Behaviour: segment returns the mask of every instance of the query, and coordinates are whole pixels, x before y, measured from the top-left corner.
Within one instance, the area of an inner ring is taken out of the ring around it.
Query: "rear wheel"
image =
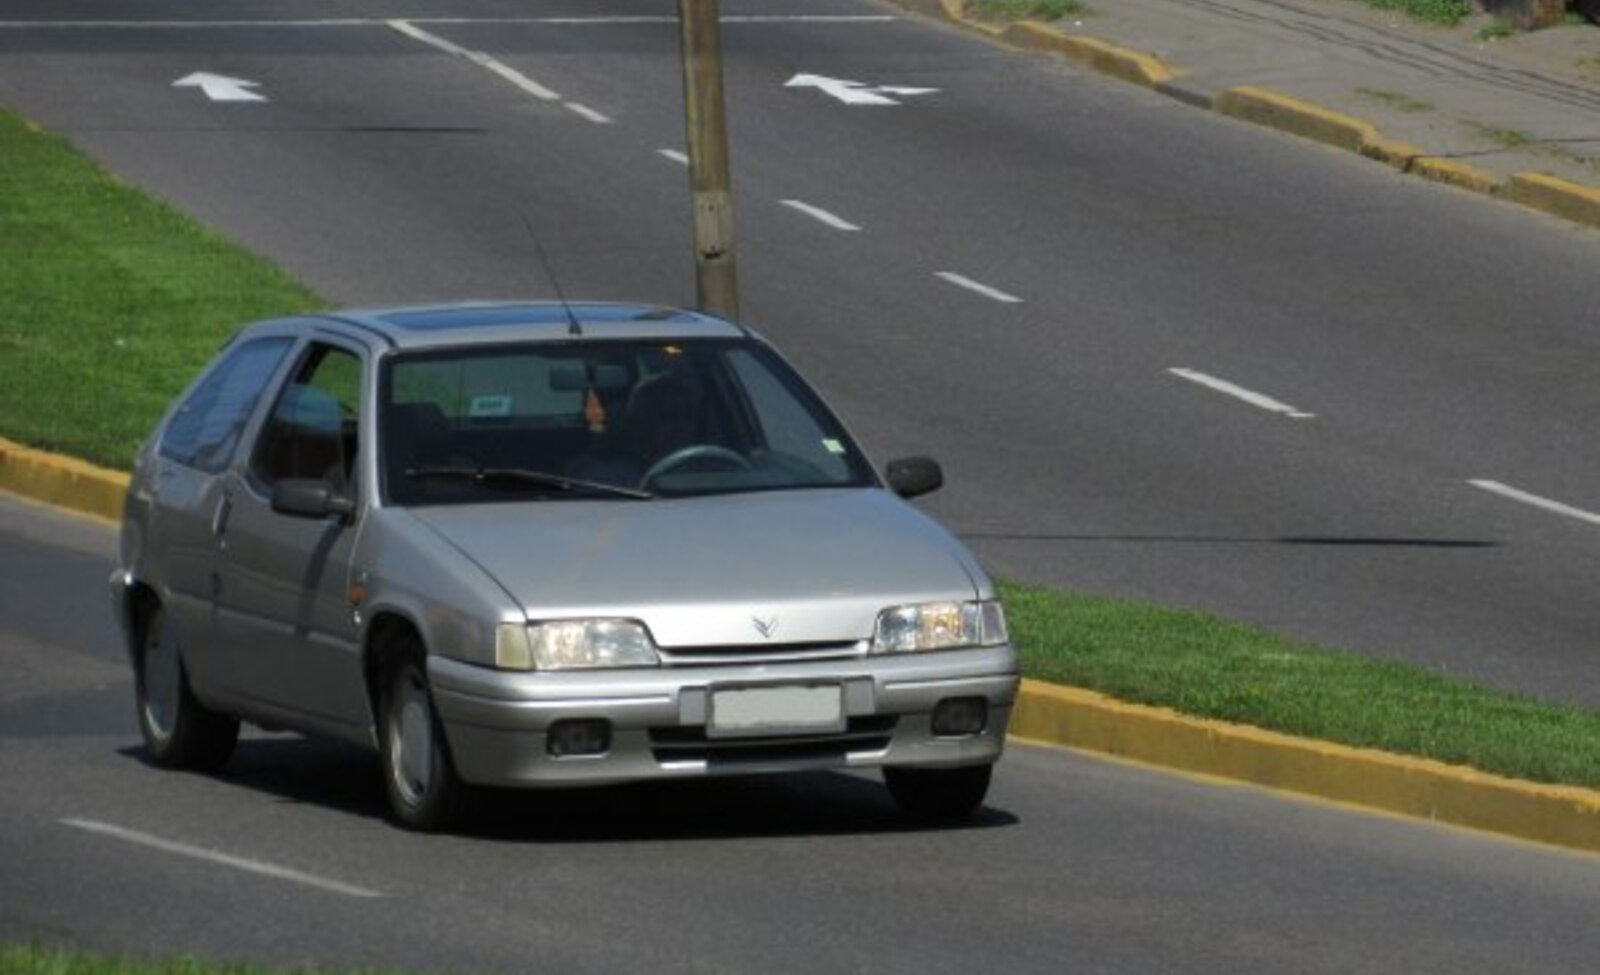
[[[144,622],[135,684],[138,724],[150,759],[161,767],[209,771],[221,768],[234,751],[239,732],[238,720],[205,708],[192,694],[183,666],[177,633],[166,623],[164,611],[156,605]]]
[[[892,798],[904,812],[916,818],[940,820],[957,819],[969,816],[982,804],[990,784],[993,766],[988,764],[953,768],[884,768],[884,778]]]
[[[424,670],[420,645],[407,648],[388,671],[383,698],[382,757],[387,796],[393,817],[403,826],[422,831],[437,831],[446,828],[456,817],[464,790],[455,772],[433,704]]]

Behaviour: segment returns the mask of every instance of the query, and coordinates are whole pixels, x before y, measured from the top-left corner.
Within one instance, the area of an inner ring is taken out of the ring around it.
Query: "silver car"
[[[241,721],[359,743],[379,751],[393,817],[413,829],[439,829],[451,821],[468,786],[554,787],[693,776],[881,766],[892,797],[911,815],[964,816],[983,802],[1018,687],[1018,667],[994,585],[961,543],[903,499],[940,487],[939,466],[924,457],[892,462],[881,480],[836,417],[766,341],[742,325],[683,310],[623,304],[520,303],[455,305],[334,313],[263,322],[241,329],[174,405],[136,459],[112,592],[134,669],[139,724],[149,756],[159,766],[218,769],[232,754]]]

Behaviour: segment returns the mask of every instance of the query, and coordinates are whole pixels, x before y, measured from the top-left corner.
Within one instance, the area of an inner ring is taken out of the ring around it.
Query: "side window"
[[[258,441],[250,471],[267,486],[286,478],[325,480],[342,490],[349,490],[354,480],[360,401],[361,361],[356,354],[329,345],[312,345],[277,401]]]
[[[231,460],[243,429],[269,381],[292,343],[291,337],[257,339],[242,343],[230,350],[181,404],[163,433],[158,450],[163,458],[209,473],[221,471]]]

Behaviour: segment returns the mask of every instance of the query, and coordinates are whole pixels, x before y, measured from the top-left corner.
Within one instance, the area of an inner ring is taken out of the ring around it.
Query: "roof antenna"
[[[583,335],[581,324],[575,314],[562,289],[559,281],[536,233],[527,215],[523,213],[521,217],[524,226],[531,239],[542,266],[556,293],[568,322],[568,336],[579,337]]]

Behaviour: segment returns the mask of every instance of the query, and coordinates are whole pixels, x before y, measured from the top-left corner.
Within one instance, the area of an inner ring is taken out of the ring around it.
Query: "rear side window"
[[[231,460],[245,426],[256,405],[293,341],[291,337],[273,337],[242,342],[224,355],[179,407],[163,434],[159,447],[160,456],[210,474],[221,471]]]

